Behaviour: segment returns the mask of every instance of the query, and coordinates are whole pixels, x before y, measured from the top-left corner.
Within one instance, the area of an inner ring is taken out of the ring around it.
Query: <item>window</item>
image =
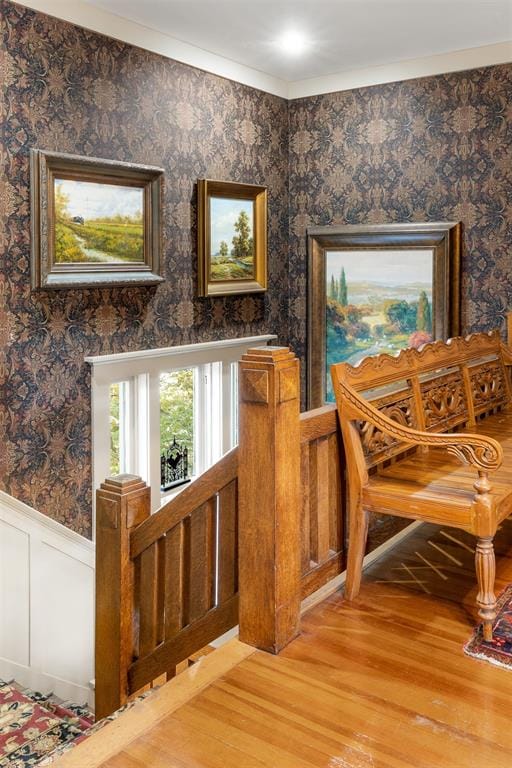
[[[188,368],[160,374],[160,445],[161,467],[161,490],[164,492],[188,481],[194,472],[197,449],[195,445],[196,430],[195,425],[195,416],[197,412],[198,369]]]
[[[126,427],[128,423],[128,409],[129,399],[128,394],[129,382],[125,381],[111,384],[110,389],[110,473],[114,475],[127,472],[129,447],[129,434],[126,434]]]
[[[238,360],[251,347],[264,346],[276,337],[269,335],[177,347],[86,358],[92,369],[93,485],[95,490],[108,475],[123,473],[139,475],[151,486],[151,501],[153,512],[161,505],[162,499],[178,492],[190,479],[202,473],[238,442]]]

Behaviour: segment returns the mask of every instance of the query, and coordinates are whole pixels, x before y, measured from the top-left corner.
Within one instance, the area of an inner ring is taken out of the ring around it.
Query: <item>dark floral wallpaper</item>
[[[306,340],[306,227],[313,225],[454,220],[463,222],[465,232],[462,271],[462,323],[464,331],[491,329],[502,324],[505,310],[512,308],[512,65],[505,65],[294,100],[289,104],[290,124],[290,341],[296,351],[303,354]]]
[[[0,285],[0,478],[6,491],[82,534],[91,535],[91,455],[89,371],[83,356],[274,332],[287,342],[288,113],[286,101],[1,0],[2,35],[0,69],[3,94],[1,121],[0,251],[2,255]],[[161,166],[165,169],[164,240],[164,283],[156,289],[143,288],[30,293],[29,149],[33,147]],[[269,192],[269,289],[266,294],[212,299],[196,299],[195,181],[199,176],[267,185]]]
[[[306,227],[313,225],[454,220],[464,224],[464,248],[462,266],[462,331],[485,330],[503,325],[505,311],[512,308],[512,65],[506,65],[294,100],[290,105],[289,167],[290,217],[290,345],[304,357],[306,345]],[[400,519],[385,516],[373,519],[368,540],[371,550],[405,525]]]
[[[501,323],[512,298],[512,64],[296,100],[288,102],[1,0],[0,74],[4,97],[0,104],[0,254],[0,479],[8,492],[83,534],[91,535],[90,382],[84,356],[270,332],[303,356],[306,342],[306,229],[309,224],[414,221],[452,219],[464,222],[463,291],[463,330],[490,328]],[[164,244],[164,283],[156,289],[119,289],[30,293],[29,149],[33,147],[156,165],[165,167]],[[264,184],[269,188],[269,290],[267,294],[213,299],[196,299],[195,181],[199,176]],[[372,532],[373,546],[388,534],[382,527]]]

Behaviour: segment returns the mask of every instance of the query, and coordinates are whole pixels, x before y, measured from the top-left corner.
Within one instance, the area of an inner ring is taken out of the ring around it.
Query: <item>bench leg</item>
[[[347,571],[345,590],[345,599],[352,600],[356,598],[360,589],[362,570],[362,565],[366,546],[369,518],[369,513],[363,509],[357,507],[350,510],[349,521],[349,535],[348,548]]]
[[[479,616],[483,622],[483,636],[485,641],[492,642],[492,636],[493,626],[496,616],[496,598],[494,593],[495,571],[495,559],[493,543],[493,537],[482,537],[477,540],[475,559],[476,572],[479,590],[476,601],[479,608]]]

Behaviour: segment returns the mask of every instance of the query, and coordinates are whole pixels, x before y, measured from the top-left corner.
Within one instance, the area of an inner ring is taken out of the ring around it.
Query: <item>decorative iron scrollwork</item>
[[[165,491],[189,481],[188,470],[188,448],[183,444],[178,444],[175,435],[172,443],[164,451],[161,455],[161,490]]]

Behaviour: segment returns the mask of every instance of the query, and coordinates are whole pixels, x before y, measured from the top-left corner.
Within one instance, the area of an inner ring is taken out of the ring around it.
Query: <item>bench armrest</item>
[[[342,406],[345,417],[367,421],[389,436],[401,442],[412,445],[421,446],[439,447],[454,455],[464,463],[474,466],[478,471],[494,471],[498,469],[503,459],[502,445],[492,438],[475,434],[442,433],[419,431],[400,424],[382,413],[344,382],[338,380],[335,385],[338,403]]]

